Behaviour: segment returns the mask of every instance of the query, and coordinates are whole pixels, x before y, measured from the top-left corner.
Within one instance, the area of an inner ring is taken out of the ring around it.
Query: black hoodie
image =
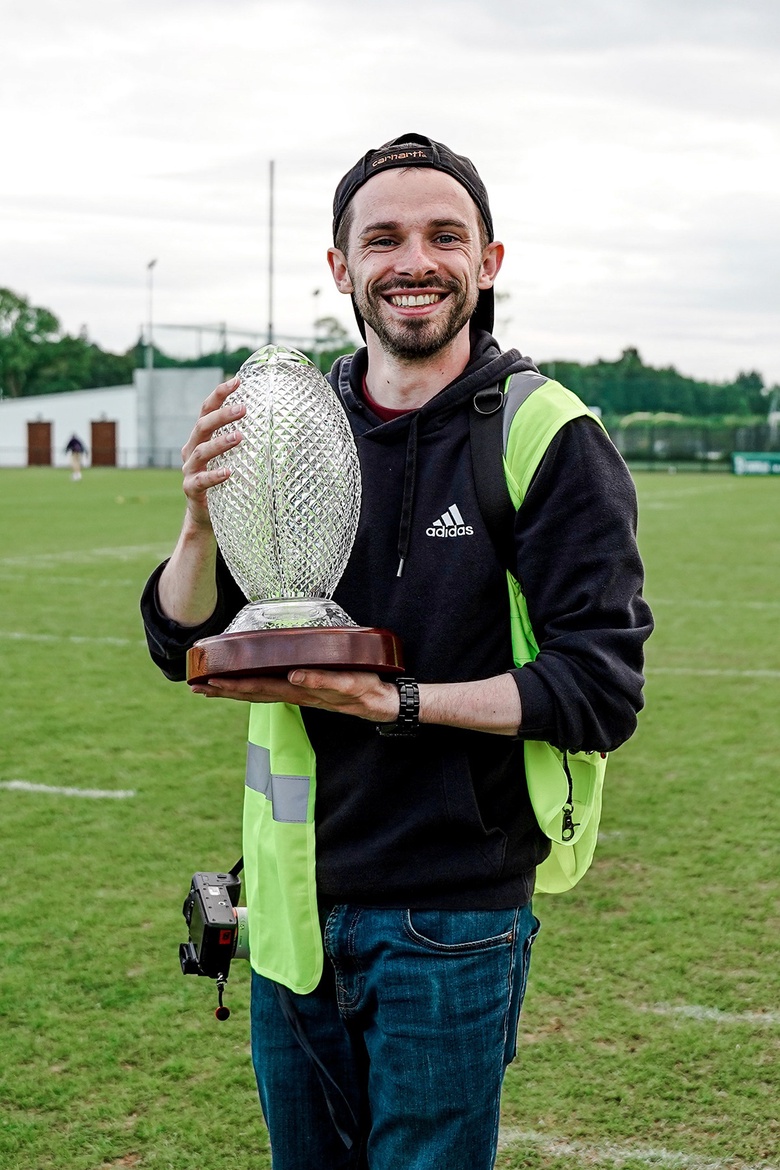
[[[474,484],[469,437],[469,412],[475,392],[534,365],[514,350],[502,354],[489,334],[477,333],[466,371],[421,408],[383,424],[366,404],[361,391],[368,356],[363,348],[352,357],[347,378],[340,358],[329,375],[350,417],[362,470],[362,506],[355,546],[333,597],[359,625],[388,627],[402,637],[406,671],[424,683],[483,679],[511,670],[519,688],[524,717],[518,739],[424,724],[414,739],[387,739],[366,721],[303,707],[303,719],[317,758],[317,888],[324,901],[437,908],[497,908],[523,904],[531,897],[534,870],[550,849],[533,816],[524,777],[522,738],[549,740],[562,748],[612,750],[632,734],[641,704],[643,644],[653,625],[641,594],[642,568],[635,542],[635,494],[626,467],[603,431],[587,417],[568,423],[551,443],[516,518],[517,569],[541,652],[535,663],[513,669],[506,577],[480,514]],[[185,650],[195,639],[222,630],[245,600],[221,560],[218,567],[219,603],[211,621],[196,629],[183,630],[160,615],[156,600],[157,569],[141,603],[152,657],[170,679],[183,679]],[[459,517],[457,524],[437,524],[447,514]]]

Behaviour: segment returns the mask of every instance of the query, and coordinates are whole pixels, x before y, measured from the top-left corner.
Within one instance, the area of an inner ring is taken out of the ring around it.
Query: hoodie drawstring
[[[418,442],[418,420],[419,416],[416,411],[411,417],[407,443],[406,460],[405,465],[403,498],[399,528],[398,543],[399,562],[396,577],[402,577],[405,562],[409,549],[416,477]]]

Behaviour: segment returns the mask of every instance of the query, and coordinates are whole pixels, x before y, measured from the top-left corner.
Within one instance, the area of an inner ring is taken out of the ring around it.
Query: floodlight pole
[[[148,404],[148,430],[147,435],[150,449],[148,459],[149,465],[154,465],[156,442],[156,424],[153,379],[154,358],[153,337],[153,271],[157,262],[155,258],[147,264],[147,329],[145,357],[147,400]]]
[[[223,321],[220,325],[220,336],[222,357],[223,377],[226,376],[225,371],[227,360],[227,323]]]
[[[269,242],[268,279],[268,319],[267,342],[271,346],[274,342],[273,306],[274,225],[274,162],[272,159],[269,163]]]
[[[778,407],[780,403],[780,385],[776,384],[771,387],[769,392],[770,396],[768,418],[770,443],[773,448],[777,440],[778,427]]]

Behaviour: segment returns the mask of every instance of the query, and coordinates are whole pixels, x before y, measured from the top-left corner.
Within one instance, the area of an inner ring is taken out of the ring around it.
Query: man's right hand
[[[239,386],[239,378],[235,376],[219,385],[204,401],[199,417],[188,440],[182,449],[183,490],[187,498],[188,519],[197,528],[212,529],[206,499],[207,489],[227,479],[231,474],[229,468],[207,469],[208,462],[218,455],[223,454],[240,443],[243,435],[233,426],[246,412],[246,404],[237,402],[226,402],[227,397]],[[227,428],[223,433],[215,434],[222,428]]]

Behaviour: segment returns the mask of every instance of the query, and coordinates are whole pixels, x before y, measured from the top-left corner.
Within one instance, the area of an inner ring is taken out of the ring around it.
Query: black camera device
[[[233,958],[249,958],[247,916],[245,907],[238,907],[241,885],[238,875],[242,863],[238,863],[229,873],[200,872],[193,875],[190,889],[184,902],[182,910],[189,932],[189,940],[178,947],[182,974],[210,977],[216,981],[219,995],[218,1019],[226,1019],[230,1013],[222,1004],[222,996]]]

